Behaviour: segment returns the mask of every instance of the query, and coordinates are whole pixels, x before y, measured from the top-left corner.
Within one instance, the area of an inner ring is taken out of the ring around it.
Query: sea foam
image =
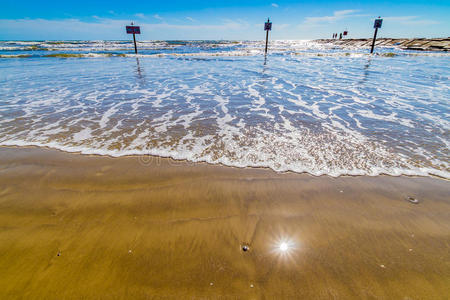
[[[55,148],[64,151],[113,156],[136,155],[154,155],[240,167],[267,167],[277,171],[306,172],[315,175],[410,175],[450,177],[449,158],[449,75],[448,58],[444,56],[411,56],[400,50],[381,50],[396,52],[394,57],[370,56],[362,50],[341,50],[305,41],[279,41],[272,44],[268,58],[262,57],[263,42],[187,42],[181,45],[169,42],[142,42],[140,46],[149,48],[138,55],[129,53],[130,46],[124,42],[98,42],[25,43],[3,43],[4,47],[39,47],[47,49],[15,53],[16,49],[0,50],[0,55],[21,55],[43,51],[42,56],[56,49],[72,49],[70,53],[87,52],[65,60],[63,56],[48,56],[44,59],[35,53],[19,64],[14,58],[2,60],[0,95],[0,145],[30,145]],[[111,53],[123,47],[129,52]]]

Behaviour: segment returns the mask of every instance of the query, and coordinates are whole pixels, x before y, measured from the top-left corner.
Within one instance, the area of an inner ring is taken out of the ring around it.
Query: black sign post
[[[140,27],[138,26],[133,26],[133,23],[131,23],[131,26],[126,26],[126,30],[127,34],[133,34],[133,38],[135,51],[135,54],[137,54],[137,48],[135,34],[140,34]]]
[[[373,52],[376,40],[378,28],[381,28],[383,19],[382,20],[379,16],[378,19],[375,19],[374,26],[375,29],[373,41],[372,40],[371,53],[370,51],[371,55]]]
[[[269,19],[269,17],[267,21],[265,24],[264,29],[266,32],[266,38],[265,51],[265,55],[267,54],[268,48],[268,42],[269,30],[270,32],[272,28],[272,24]]]

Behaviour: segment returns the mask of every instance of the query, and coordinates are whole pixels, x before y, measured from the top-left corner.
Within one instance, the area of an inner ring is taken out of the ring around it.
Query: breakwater
[[[450,51],[450,37],[446,38],[436,38],[430,39],[422,38],[404,39],[382,38],[378,38],[375,45],[383,47],[396,47],[405,50],[428,51]],[[372,41],[372,37],[367,39],[323,39],[315,40],[315,42],[326,44],[334,44],[337,46],[345,48],[349,47],[350,48],[356,47],[359,48],[370,48]]]

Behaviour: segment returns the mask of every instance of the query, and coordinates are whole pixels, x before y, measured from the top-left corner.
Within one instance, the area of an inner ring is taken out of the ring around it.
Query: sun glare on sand
[[[288,250],[289,248],[288,244],[286,242],[282,242],[279,246],[280,251],[284,252]]]
[[[297,249],[297,243],[295,243],[292,239],[284,238],[278,238],[272,246],[272,252],[277,255],[282,256],[289,256],[293,254]]]

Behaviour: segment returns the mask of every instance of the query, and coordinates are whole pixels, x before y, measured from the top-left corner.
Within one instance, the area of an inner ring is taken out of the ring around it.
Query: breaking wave
[[[398,50],[383,50],[379,56],[369,56],[363,51],[337,50],[305,41],[281,41],[276,43],[267,59],[260,55],[262,43],[250,42],[178,42],[152,42],[151,47],[158,48],[139,54],[102,52],[105,48],[114,50],[129,45],[97,41],[76,43],[12,42],[3,47],[40,47],[48,50],[32,50],[22,53],[18,50],[0,50],[1,56],[28,55],[26,60],[4,59],[0,76],[0,145],[35,145],[88,154],[119,156],[139,154],[154,155],[240,167],[268,167],[277,171],[307,172],[314,175],[412,175],[450,177],[449,67],[447,56],[413,56]],[[57,53],[49,47],[65,49],[76,47],[90,52],[75,51]],[[59,59],[73,57],[102,59]],[[43,51],[38,58],[34,55],[36,51]],[[124,59],[108,59],[118,56]]]

